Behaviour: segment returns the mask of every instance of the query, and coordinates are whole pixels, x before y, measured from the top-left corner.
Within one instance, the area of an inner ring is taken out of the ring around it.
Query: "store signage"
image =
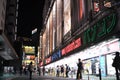
[[[116,23],[116,14],[114,13],[112,14],[111,14],[107,16],[99,21],[92,27],[88,28],[84,33],[83,44],[87,44],[94,41],[99,39],[105,36],[113,31]]]
[[[61,51],[59,49],[59,51],[53,54],[51,58],[51,61],[55,61],[59,59],[60,57],[61,59]]]
[[[46,64],[50,63],[51,61],[51,57],[50,57],[46,59]]]
[[[74,41],[64,48],[62,50],[62,55],[64,55],[68,53],[81,46],[81,38],[78,38],[78,39]]]
[[[43,62],[42,63],[41,61],[40,66],[43,66]]]

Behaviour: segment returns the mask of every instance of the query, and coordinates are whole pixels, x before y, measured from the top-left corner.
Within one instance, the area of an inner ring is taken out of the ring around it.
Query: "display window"
[[[113,60],[115,56],[113,52],[112,54],[110,54],[106,55],[107,61],[107,74],[110,75],[115,75],[116,71],[115,73],[115,69],[116,68],[112,67]]]
[[[33,46],[24,46],[24,50],[25,54],[30,54],[28,55],[32,54],[35,54],[35,47]]]
[[[64,20],[64,35],[66,35],[71,29],[71,10],[70,3],[71,5],[71,0],[64,0],[64,8],[63,12]]]
[[[57,41],[56,44],[57,42],[56,46],[59,47],[62,41],[62,17],[63,19],[62,14],[62,8],[63,10],[62,5],[62,0],[57,0],[57,13],[56,11],[57,15],[57,30],[56,28],[57,32],[56,30],[57,34]]]

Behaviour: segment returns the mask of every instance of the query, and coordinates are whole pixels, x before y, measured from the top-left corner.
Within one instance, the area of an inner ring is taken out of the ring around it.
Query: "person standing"
[[[20,77],[22,75],[23,67],[21,66],[19,70],[20,70]]]
[[[78,66],[76,79],[80,79],[78,78],[82,79],[82,76],[83,64],[80,58],[78,60],[77,66]],[[80,76],[79,77],[79,75],[80,75]]]
[[[40,77],[41,75],[41,69],[38,65],[38,70],[37,70],[39,74]]]
[[[45,74],[45,70],[46,72],[45,67],[44,65],[42,70],[43,74],[44,77]]]
[[[66,77],[68,77],[68,74],[70,70],[70,67],[66,64],[65,63],[66,67]]]
[[[59,77],[60,75],[60,67],[61,66],[57,65],[56,72],[56,76]]]
[[[64,67],[65,66],[61,65],[61,74],[64,78]]]
[[[115,67],[116,72],[116,76],[117,80],[119,80],[119,72],[117,71],[120,71],[120,53],[118,52],[116,52],[115,55],[115,57],[113,61],[112,66]]]
[[[32,76],[33,66],[31,61],[28,67],[29,72],[29,76],[30,80],[32,80]]]

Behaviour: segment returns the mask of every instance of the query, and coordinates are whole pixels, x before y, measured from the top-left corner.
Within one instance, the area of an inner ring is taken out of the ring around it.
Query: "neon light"
[[[51,57],[50,57],[46,59],[46,64],[50,63],[51,61]]]
[[[78,39],[74,41],[64,48],[62,50],[62,55],[64,55],[68,53],[81,46],[81,38],[78,38]]]
[[[116,23],[116,14],[109,14],[111,15],[107,16],[98,22],[92,27],[88,28],[84,33],[83,40],[83,44],[86,44],[94,41],[101,38],[101,37],[105,36],[113,31]]]

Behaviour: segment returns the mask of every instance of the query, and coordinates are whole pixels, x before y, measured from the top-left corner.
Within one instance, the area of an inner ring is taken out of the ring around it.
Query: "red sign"
[[[78,39],[74,41],[70,44],[64,48],[62,50],[62,55],[64,55],[68,53],[81,46],[81,38],[78,38]]]
[[[43,62],[42,63],[41,61],[40,66],[43,66]]]
[[[46,59],[46,64],[50,63],[51,61],[51,57],[50,57]]]

